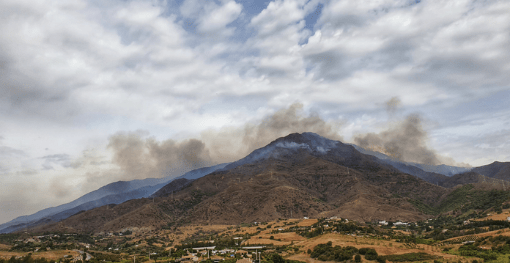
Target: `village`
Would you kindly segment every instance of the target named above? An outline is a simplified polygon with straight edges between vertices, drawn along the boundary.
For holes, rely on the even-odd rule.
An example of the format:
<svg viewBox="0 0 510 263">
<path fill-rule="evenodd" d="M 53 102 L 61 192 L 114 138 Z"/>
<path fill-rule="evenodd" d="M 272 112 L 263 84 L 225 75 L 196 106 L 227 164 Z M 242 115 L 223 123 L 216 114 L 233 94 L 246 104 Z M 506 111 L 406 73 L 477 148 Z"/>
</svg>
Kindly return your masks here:
<svg viewBox="0 0 510 263">
<path fill-rule="evenodd" d="M 476 245 L 492 253 L 494 241 L 486 242 L 499 235 L 510 236 L 508 210 L 501 214 L 487 214 L 485 218 L 466 218 L 462 219 L 450 217 L 431 219 L 418 222 L 412 222 L 377 220 L 362 223 L 337 217 L 314 219 L 282 219 L 271 222 L 255 222 L 238 225 L 191 225 L 159 230 L 147 228 L 132 228 L 118 232 L 98 233 L 91 235 L 72 233 L 47 233 L 32 236 L 27 233 L 1 235 L 0 261 L 9 262 L 27 262 L 27 257 L 34 262 L 135 262 L 171 262 L 194 263 L 198 262 L 251 263 L 273 262 L 281 260 L 288 262 L 310 262 L 321 258 L 312 259 L 315 252 L 330 244 L 330 249 L 350 247 L 361 249 L 373 249 L 378 256 L 374 258 L 366 255 L 360 257 L 363 262 L 389 260 L 389 256 L 396 253 L 410 257 L 416 257 L 419 261 L 472 262 L 483 259 L 483 255 L 469 257 L 463 256 L 461 246 Z M 484 243 L 477 244 L 483 238 Z"/>
</svg>

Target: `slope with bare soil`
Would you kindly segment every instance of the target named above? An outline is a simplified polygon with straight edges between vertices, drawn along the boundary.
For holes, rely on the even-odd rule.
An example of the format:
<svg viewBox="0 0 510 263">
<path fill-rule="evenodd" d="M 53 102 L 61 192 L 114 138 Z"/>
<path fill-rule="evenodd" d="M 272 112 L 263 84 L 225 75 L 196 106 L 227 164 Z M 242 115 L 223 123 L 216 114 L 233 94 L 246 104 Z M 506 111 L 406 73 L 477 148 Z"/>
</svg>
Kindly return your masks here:
<svg viewBox="0 0 510 263">
<path fill-rule="evenodd" d="M 432 206 L 439 203 L 450 190 L 426 182 L 413 176 L 402 173 L 390 166 L 378 163 L 373 156 L 361 154 L 351 146 L 328 140 L 319 136 L 304 133 L 291 135 L 276 140 L 267 146 L 255 151 L 247 157 L 229 165 L 223 170 L 217 171 L 189 183 L 185 182 L 179 185 L 182 189 L 178 192 L 166 191 L 157 198 L 132 200 L 113 207 L 103 207 L 84 212 L 71 217 L 57 224 L 39 228 L 38 230 L 58 230 L 95 232 L 102 231 L 115 231 L 132 227 L 146 227 L 159 228 L 169 224 L 199 223 L 204 224 L 238 224 L 244 222 L 267 221 L 283 218 L 319 217 L 333 215 L 363 221 L 369 221 L 378 219 L 395 220 L 417 220 L 427 217 L 408 202 L 416 199 L 421 203 Z"/>
</svg>

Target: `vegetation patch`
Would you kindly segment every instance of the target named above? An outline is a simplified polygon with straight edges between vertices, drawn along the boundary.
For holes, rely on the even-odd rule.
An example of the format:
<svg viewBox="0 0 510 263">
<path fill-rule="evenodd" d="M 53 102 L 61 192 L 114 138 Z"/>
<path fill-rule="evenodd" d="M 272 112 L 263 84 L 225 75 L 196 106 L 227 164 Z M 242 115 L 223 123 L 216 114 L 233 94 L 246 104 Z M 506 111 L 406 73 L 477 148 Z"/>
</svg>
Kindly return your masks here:
<svg viewBox="0 0 510 263">
<path fill-rule="evenodd" d="M 316 245 L 311 253 L 311 257 L 323 261 L 339 261 L 352 260 L 354 255 L 358 253 L 358 249 L 354 247 L 350 246 L 345 247 L 337 246 L 332 247 L 332 242 L 327 242 L 329 243 Z"/>
<path fill-rule="evenodd" d="M 412 262 L 417 261 L 434 260 L 440 258 L 437 256 L 432 255 L 422 252 L 418 252 L 420 253 L 410 253 L 395 255 L 379 256 L 381 257 L 388 261 L 395 262 Z"/>
<path fill-rule="evenodd" d="M 500 210 L 504 202 L 510 199 L 510 192 L 499 190 L 476 190 L 472 184 L 467 184 L 460 187 L 452 192 L 443 200 L 439 206 L 435 207 L 426 204 L 421 201 L 414 199 L 409 200 L 409 202 L 422 212 L 426 214 L 435 215 L 450 211 L 459 210 L 462 212 L 466 212 L 473 209 L 485 210 L 491 208 L 496 208 L 496 210 Z"/>
</svg>

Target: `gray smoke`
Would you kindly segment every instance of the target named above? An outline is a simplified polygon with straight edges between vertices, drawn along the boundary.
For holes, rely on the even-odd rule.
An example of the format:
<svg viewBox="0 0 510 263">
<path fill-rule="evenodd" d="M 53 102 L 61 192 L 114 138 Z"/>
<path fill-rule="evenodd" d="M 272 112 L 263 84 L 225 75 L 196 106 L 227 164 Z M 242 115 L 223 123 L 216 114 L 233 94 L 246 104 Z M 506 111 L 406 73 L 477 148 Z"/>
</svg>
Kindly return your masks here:
<svg viewBox="0 0 510 263">
<path fill-rule="evenodd" d="M 388 113 L 391 117 L 391 115 L 395 114 L 398 108 L 401 104 L 401 100 L 397 97 L 393 97 L 385 103 L 386 107 L 387 114 Z"/>
<path fill-rule="evenodd" d="M 160 142 L 151 137 L 145 138 L 148 134 L 141 132 L 120 132 L 110 137 L 108 146 L 113 152 L 113 162 L 120 167 L 124 174 L 123 179 L 127 180 L 151 177 L 160 177 L 170 175 L 178 175 L 196 168 L 222 163 L 235 161 L 244 157 L 254 150 L 263 146 L 280 137 L 296 132 L 314 132 L 325 137 L 338 140 L 342 139 L 337 132 L 338 124 L 327 122 L 314 113 L 304 116 L 302 104 L 293 104 L 288 108 L 280 110 L 256 123 L 252 123 L 239 127 L 229 127 L 218 130 L 210 130 L 202 132 L 200 138 L 181 141 L 168 140 Z"/>
<path fill-rule="evenodd" d="M 408 116 L 402 121 L 393 125 L 391 128 L 379 133 L 371 133 L 355 136 L 354 140 L 356 144 L 364 148 L 382 152 L 396 159 L 407 162 L 413 162 L 433 165 L 437 165 L 442 163 L 436 153 L 427 147 L 427 142 L 428 136 L 426 132 L 423 128 L 421 119 L 419 115 L 414 114 Z"/>
<path fill-rule="evenodd" d="M 313 132 L 328 138 L 338 140 L 343 140 L 338 134 L 340 124 L 332 122 L 327 122 L 314 113 L 305 116 L 303 112 L 303 104 L 296 103 L 287 108 L 282 109 L 256 123 L 247 124 L 241 127 L 231 127 L 222 129 L 218 131 L 209 131 L 203 132 L 201 136 L 208 146 L 212 157 L 217 162 L 229 162 L 234 161 L 245 156 L 254 150 L 263 147 L 276 139 L 287 135 L 291 133 Z"/>
<path fill-rule="evenodd" d="M 142 132 L 120 132 L 110 137 L 108 146 L 114 153 L 113 158 L 113 162 L 119 166 L 124 173 L 124 179 L 133 179 L 181 174 L 187 171 L 206 166 L 212 164 L 211 159 L 205 145 L 202 141 L 195 139 L 191 139 L 179 142 L 170 139 L 160 142 L 151 137 L 146 138 Z"/>
</svg>

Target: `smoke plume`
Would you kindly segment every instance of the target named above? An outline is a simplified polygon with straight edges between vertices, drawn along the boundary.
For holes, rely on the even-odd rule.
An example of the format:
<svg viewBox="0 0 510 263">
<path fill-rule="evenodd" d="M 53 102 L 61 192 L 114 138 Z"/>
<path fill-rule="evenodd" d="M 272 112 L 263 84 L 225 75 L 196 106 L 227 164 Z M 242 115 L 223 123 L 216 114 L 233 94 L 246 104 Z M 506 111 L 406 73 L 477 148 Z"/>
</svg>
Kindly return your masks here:
<svg viewBox="0 0 510 263">
<path fill-rule="evenodd" d="M 202 141 L 195 139 L 191 139 L 179 142 L 170 139 L 160 142 L 151 137 L 143 138 L 147 135 L 142 132 L 132 132 L 128 133 L 122 132 L 111 136 L 108 146 L 114 153 L 113 158 L 113 162 L 119 166 L 124 173 L 124 179 L 135 179 L 151 177 L 159 177 L 169 175 L 176 175 L 181 174 L 187 171 L 203 167 L 212 164 L 211 159 L 205 145 Z"/>
<path fill-rule="evenodd" d="M 422 125 L 422 120 L 419 114 L 411 114 L 401 120 L 395 121 L 390 121 L 387 123 L 388 127 L 386 130 L 379 133 L 370 133 L 354 136 L 354 142 L 361 147 L 384 153 L 396 159 L 407 162 L 412 162 L 431 165 L 445 164 L 450 165 L 468 166 L 467 164 L 461 163 L 456 163 L 452 158 L 439 155 L 427 146 L 428 138 L 428 134 Z M 393 97 L 385 103 L 385 108 L 388 115 L 393 118 L 401 104 L 401 99 L 397 97 Z"/>
<path fill-rule="evenodd" d="M 442 164 L 441 163 L 440 159 L 434 151 L 428 148 L 426 144 L 428 137 L 426 132 L 423 128 L 421 119 L 419 115 L 408 115 L 403 121 L 395 124 L 387 130 L 377 134 L 375 133 L 370 133 L 356 136 L 354 140 L 356 144 L 364 148 L 382 152 L 392 157 L 403 161 L 434 165 Z"/>
<path fill-rule="evenodd" d="M 202 133 L 202 137 L 209 147 L 211 155 L 216 162 L 230 162 L 245 156 L 254 150 L 262 147 L 274 140 L 292 133 L 313 132 L 325 137 L 337 140 L 343 139 L 338 134 L 339 123 L 327 122 L 314 113 L 307 116 L 303 116 L 303 104 L 295 103 L 288 108 L 280 110 L 256 123 L 247 124 L 241 127 L 231 127 L 222 129 L 218 131 L 207 131 Z"/>
<path fill-rule="evenodd" d="M 386 107 L 386 110 L 389 115 L 394 115 L 398 108 L 401 104 L 401 100 L 397 97 L 393 97 L 385 103 Z"/>
<path fill-rule="evenodd" d="M 337 132 L 338 124 L 327 122 L 314 113 L 307 116 L 303 115 L 303 105 L 296 103 L 285 109 L 280 110 L 255 123 L 250 123 L 240 127 L 228 127 L 218 130 L 203 131 L 199 138 L 182 141 L 167 140 L 160 142 L 151 137 L 144 139 L 147 135 L 142 132 L 118 133 L 110 137 L 108 148 L 113 151 L 113 162 L 119 166 L 125 174 L 124 179 L 132 179 L 172 175 L 176 176 L 197 168 L 222 163 L 235 161 L 244 157 L 254 150 L 263 146 L 280 137 L 296 132 L 313 132 L 325 137 L 338 140 L 342 139 Z"/>
</svg>

